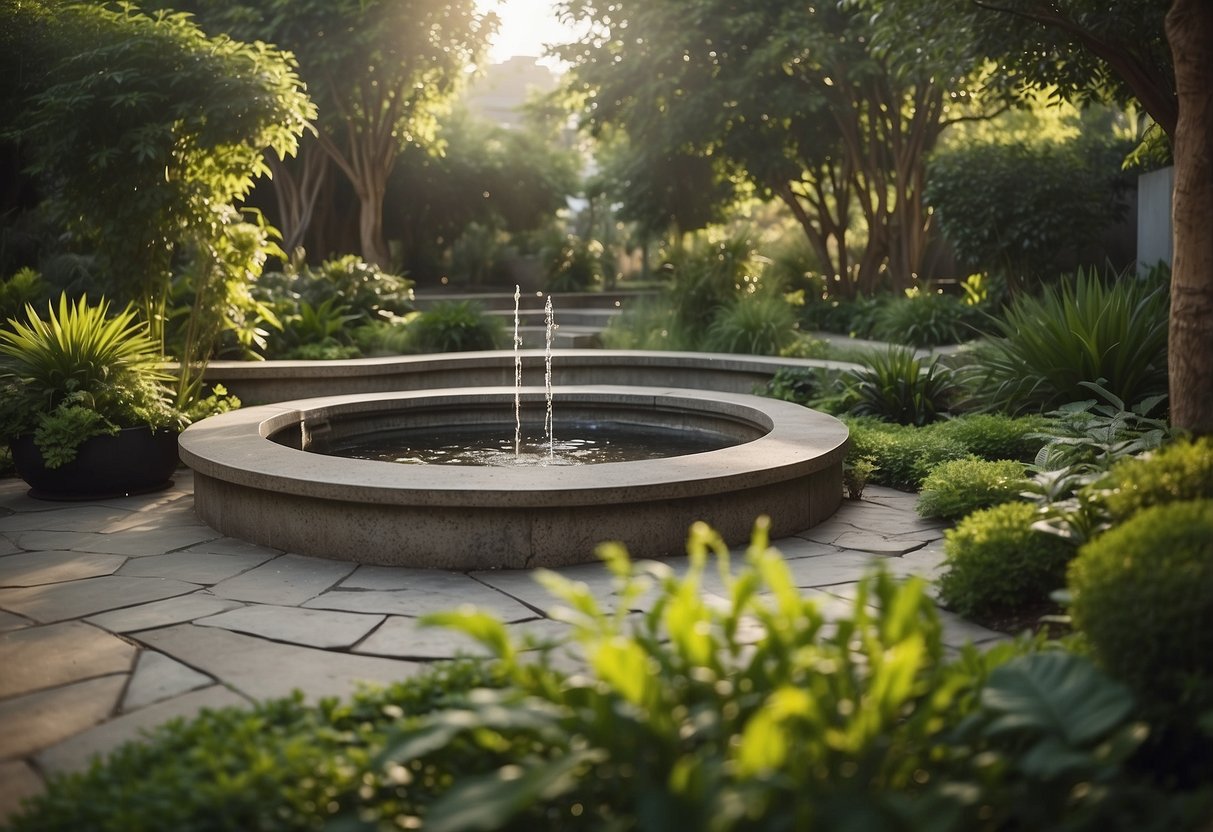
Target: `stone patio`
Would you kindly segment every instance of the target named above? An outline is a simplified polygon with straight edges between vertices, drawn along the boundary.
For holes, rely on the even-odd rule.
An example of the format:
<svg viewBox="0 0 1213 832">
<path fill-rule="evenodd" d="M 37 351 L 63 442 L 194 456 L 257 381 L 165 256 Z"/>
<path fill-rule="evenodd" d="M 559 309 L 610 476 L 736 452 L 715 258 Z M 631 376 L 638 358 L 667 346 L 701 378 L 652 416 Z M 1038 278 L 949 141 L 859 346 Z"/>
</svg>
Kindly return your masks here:
<svg viewBox="0 0 1213 832">
<path fill-rule="evenodd" d="M 85 767 L 90 759 L 171 718 L 301 690 L 310 698 L 350 694 L 359 682 L 386 683 L 416 674 L 426 663 L 475 651 L 475 645 L 454 633 L 418 627 L 417 616 L 471 602 L 509 622 L 511 627 L 547 633 L 564 626 L 548 617 L 555 603 L 525 571 L 446 572 L 362 565 L 293 554 L 220 536 L 194 516 L 191 471 L 179 471 L 173 488 L 156 494 L 84 503 L 55 503 L 30 499 L 20 480 L 0 480 L 0 824 L 24 796 L 40 793 L 48 776 Z M 834 518 L 799 535 L 776 541 L 803 592 L 820 600 L 827 614 L 844 612 L 856 581 L 878 561 L 898 575 L 933 575 L 942 560 L 942 525 L 919 520 L 913 511 L 914 495 L 871 486 L 863 501 L 846 502 Z M 996 640 L 1000 635 L 942 611 L 947 645 Z M 607 571 L 592 563 L 556 570 L 586 584 L 608 606 L 613 588 Z M 677 570 L 686 559 L 668 562 Z"/>
</svg>

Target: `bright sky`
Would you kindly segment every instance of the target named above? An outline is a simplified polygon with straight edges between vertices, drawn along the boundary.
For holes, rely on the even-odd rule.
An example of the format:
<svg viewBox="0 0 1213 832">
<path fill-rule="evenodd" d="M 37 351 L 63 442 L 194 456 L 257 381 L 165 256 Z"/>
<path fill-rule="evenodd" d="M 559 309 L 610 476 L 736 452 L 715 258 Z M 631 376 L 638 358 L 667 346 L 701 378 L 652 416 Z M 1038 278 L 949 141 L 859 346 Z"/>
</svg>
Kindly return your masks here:
<svg viewBox="0 0 1213 832">
<path fill-rule="evenodd" d="M 567 42 L 573 38 L 572 32 L 557 20 L 554 0 L 477 0 L 477 6 L 482 11 L 494 11 L 502 21 L 489 55 L 491 62 L 500 62 L 514 55 L 543 56 L 545 44 Z M 555 59 L 549 58 L 540 62 L 555 68 L 557 64 Z"/>
</svg>

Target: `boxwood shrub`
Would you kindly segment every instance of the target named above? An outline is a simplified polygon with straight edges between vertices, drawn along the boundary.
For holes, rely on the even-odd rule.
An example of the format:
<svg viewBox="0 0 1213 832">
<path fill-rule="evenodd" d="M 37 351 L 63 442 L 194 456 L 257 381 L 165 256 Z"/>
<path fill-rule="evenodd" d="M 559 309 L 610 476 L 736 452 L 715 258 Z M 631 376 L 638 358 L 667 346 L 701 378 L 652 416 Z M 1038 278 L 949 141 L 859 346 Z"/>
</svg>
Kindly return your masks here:
<svg viewBox="0 0 1213 832">
<path fill-rule="evenodd" d="M 946 606 L 962 615 L 985 619 L 1029 610 L 1047 600 L 1051 592 L 1065 586 L 1066 566 L 1077 550 L 1062 538 L 1032 529 L 1038 517 L 1036 507 L 1029 503 L 1014 502 L 975 512 L 945 533 L 945 570 L 939 578 L 940 597 Z"/>
<path fill-rule="evenodd" d="M 1207 437 L 1194 441 L 1180 440 L 1152 453 L 1119 461 L 1091 490 L 1106 510 L 1109 522 L 1114 524 L 1125 521 L 1139 511 L 1150 506 L 1185 500 L 1213 498 L 1213 438 Z"/>
<path fill-rule="evenodd" d="M 989 461 L 971 457 L 940 463 L 923 481 L 916 507 L 919 516 L 931 518 L 957 519 L 978 510 L 1018 499 L 1029 483 L 1024 471 L 1024 464 L 1013 460 Z"/>
<path fill-rule="evenodd" d="M 1213 500 L 1205 499 L 1149 507 L 1083 546 L 1067 573 L 1072 597 L 1071 609 L 1075 626 L 1085 634 L 1100 662 L 1142 695 L 1156 702 L 1169 702 L 1197 710 L 1213 708 Z"/>
</svg>

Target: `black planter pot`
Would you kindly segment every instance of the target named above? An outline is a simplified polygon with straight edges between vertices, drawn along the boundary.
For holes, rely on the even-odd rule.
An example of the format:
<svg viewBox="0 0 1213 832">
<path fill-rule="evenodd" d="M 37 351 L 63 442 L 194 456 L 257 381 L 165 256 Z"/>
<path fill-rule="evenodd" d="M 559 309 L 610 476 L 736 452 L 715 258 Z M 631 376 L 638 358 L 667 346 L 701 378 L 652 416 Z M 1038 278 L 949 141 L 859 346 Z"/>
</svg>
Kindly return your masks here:
<svg viewBox="0 0 1213 832">
<path fill-rule="evenodd" d="M 51 500 L 82 500 L 150 492 L 166 488 L 172 484 L 171 476 L 178 464 L 177 431 L 163 429 L 153 430 L 145 426 L 122 429 L 117 435 L 91 437 L 81 445 L 74 460 L 58 468 L 50 469 L 43 464 L 42 456 L 31 435 L 20 436 L 10 443 L 14 465 L 18 474 L 31 488 L 29 494 L 35 498 Z"/>
</svg>

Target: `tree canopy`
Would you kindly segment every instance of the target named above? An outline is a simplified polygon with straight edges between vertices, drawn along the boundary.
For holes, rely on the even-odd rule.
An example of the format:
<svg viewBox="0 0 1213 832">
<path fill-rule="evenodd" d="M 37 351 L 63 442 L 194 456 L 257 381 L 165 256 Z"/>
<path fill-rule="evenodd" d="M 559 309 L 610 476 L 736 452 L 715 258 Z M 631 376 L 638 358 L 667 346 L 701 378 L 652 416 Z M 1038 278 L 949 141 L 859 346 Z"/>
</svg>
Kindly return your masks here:
<svg viewBox="0 0 1213 832">
<path fill-rule="evenodd" d="M 63 225 L 95 245 L 119 298 L 144 303 L 152 319 L 166 292 L 173 249 L 185 242 L 217 239 L 231 216 L 230 207 L 248 193 L 255 178 L 267 172 L 266 150 L 279 158 L 293 153 L 307 121 L 315 115 L 289 56 L 263 43 L 241 43 L 225 36 L 207 37 L 184 13 L 144 14 L 131 5 L 71 4 L 46 0 L 5 0 L 0 7 L 0 28 L 21 39 L 21 48 L 0 59 L 9 65 L 3 94 L 17 108 L 8 122 L 8 137 L 19 142 L 46 195 L 45 205 Z"/>
<path fill-rule="evenodd" d="M 976 55 L 960 42 L 925 59 L 901 61 L 872 49 L 869 15 L 852 4 L 807 5 L 779 0 L 742 6 L 723 0 L 652 0 L 648 2 L 567 0 L 563 13 L 588 27 L 580 42 L 558 49 L 559 55 L 573 64 L 572 85 L 589 103 L 584 124 L 594 132 L 613 124 L 626 132 L 632 144 L 651 154 L 718 156 L 745 173 L 761 194 L 780 199 L 798 221 L 828 275 L 844 290 L 869 292 L 882 283 L 905 287 L 921 272 L 930 220 L 921 202 L 926 156 L 950 121 L 978 116 L 969 93 L 977 64 Z M 857 261 L 852 259 L 852 231 L 859 216 L 866 227 L 867 241 Z"/>
<path fill-rule="evenodd" d="M 274 175 L 288 247 L 301 242 L 330 161 L 350 183 L 359 201 L 359 238 L 364 260 L 386 267 L 390 256 L 383 231 L 383 199 L 388 180 L 401 150 L 408 145 L 425 146 L 434 138 L 438 115 L 480 55 L 497 23 L 494 14 L 478 14 L 474 0 L 197 0 L 190 2 L 167 1 L 168 5 L 190 8 L 206 28 L 245 40 L 263 40 L 292 51 L 298 60 L 301 75 L 318 108 L 315 137 L 305 141 L 298 160 Z"/>
</svg>

